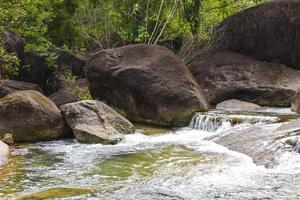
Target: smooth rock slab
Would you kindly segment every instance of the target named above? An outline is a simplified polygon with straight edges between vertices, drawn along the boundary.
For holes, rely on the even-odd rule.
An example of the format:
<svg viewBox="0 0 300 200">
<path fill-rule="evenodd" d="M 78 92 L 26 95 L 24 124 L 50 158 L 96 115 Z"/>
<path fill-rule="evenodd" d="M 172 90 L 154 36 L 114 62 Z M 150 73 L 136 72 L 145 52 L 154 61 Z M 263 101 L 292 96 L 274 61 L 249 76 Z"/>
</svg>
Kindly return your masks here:
<svg viewBox="0 0 300 200">
<path fill-rule="evenodd" d="M 227 100 L 221 103 L 217 104 L 216 109 L 220 110 L 237 111 L 249 111 L 258 110 L 262 108 L 261 106 L 251 103 L 234 99 L 230 99 L 232 100 Z"/>
<path fill-rule="evenodd" d="M 124 134 L 130 134 L 134 132 L 134 127 L 129 121 L 112 109 L 112 108 L 101 102 L 96 100 L 86 100 L 68 104 L 62 106 L 61 109 L 65 117 L 68 124 L 72 129 L 76 139 L 82 143 L 92 143 L 111 144 L 115 144 L 122 140 Z"/>
<path fill-rule="evenodd" d="M 233 128 L 222 133 L 212 137 L 211 140 L 234 151 L 240 152 L 245 154 L 251 157 L 256 164 L 261 165 L 265 165 L 266 167 L 270 167 L 277 163 L 276 162 L 277 157 L 286 152 L 293 151 L 297 152 L 297 137 L 300 137 L 300 118 L 295 120 L 291 121 L 280 124 L 256 124 L 242 130 L 236 130 Z M 295 141 L 289 143 L 290 140 Z"/>
</svg>

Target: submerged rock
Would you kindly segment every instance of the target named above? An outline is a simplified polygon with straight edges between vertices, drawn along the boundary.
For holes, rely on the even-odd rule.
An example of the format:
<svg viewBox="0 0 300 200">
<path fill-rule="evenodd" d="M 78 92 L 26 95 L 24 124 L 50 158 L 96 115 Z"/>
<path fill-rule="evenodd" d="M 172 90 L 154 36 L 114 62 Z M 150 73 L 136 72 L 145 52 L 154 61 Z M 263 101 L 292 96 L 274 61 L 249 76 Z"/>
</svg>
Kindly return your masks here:
<svg viewBox="0 0 300 200">
<path fill-rule="evenodd" d="M 6 96 L 6 95 L 16 91 L 33 90 L 35 90 L 41 93 L 43 93 L 43 92 L 40 86 L 36 84 L 24 82 L 12 80 L 0 80 L 0 98 Z"/>
<path fill-rule="evenodd" d="M 111 144 L 115 144 L 123 138 L 123 134 L 130 134 L 134 132 L 134 126 L 130 122 L 115 111 L 110 107 L 103 103 L 99 101 L 93 100 L 87 100 L 78 102 L 67 104 L 61 107 L 63 113 L 77 140 L 82 143 L 94 143 Z"/>
<path fill-rule="evenodd" d="M 199 84 L 204 90 L 206 97 L 211 104 L 217 104 L 229 99 L 237 99 L 257 104 L 261 106 L 278 107 L 286 107 L 290 106 L 291 100 L 300 85 L 300 71 L 289 68 L 283 65 L 271 63 L 261 62 L 239 54 L 231 52 L 221 52 L 223 53 L 218 53 L 203 61 L 195 63 L 190 66 L 190 69 Z"/>
<path fill-rule="evenodd" d="M 234 99 L 230 99 L 232 100 L 227 100 L 223 102 L 216 105 L 216 109 L 222 110 L 237 111 L 249 111 L 258 110 L 262 108 L 261 106 L 251 103 Z"/>
<path fill-rule="evenodd" d="M 0 167 L 6 163 L 8 158 L 9 151 L 9 147 L 4 143 L 0 141 Z"/>
<path fill-rule="evenodd" d="M 60 111 L 51 100 L 44 96 L 40 93 L 32 90 L 26 91 L 18 91 L 10 94 L 1 99 L 0 100 L 0 138 L 3 138 L 5 134 L 9 133 L 12 134 L 14 142 L 22 142 L 43 141 L 57 139 L 63 137 L 67 132 L 66 124 Z"/>
<path fill-rule="evenodd" d="M 227 50 L 242 53 L 242 54 L 251 56 L 259 60 L 284 64 L 292 68 L 300 69 L 300 31 L 300 0 L 287 0 L 285 1 L 273 1 L 263 4 L 244 10 L 239 13 L 232 16 L 222 22 L 220 26 L 216 28 L 217 38 L 219 39 L 220 49 Z"/>
<path fill-rule="evenodd" d="M 17 198 L 17 200 L 35 200 L 50 199 L 65 198 L 78 196 L 82 196 L 82 198 L 86 198 L 86 197 L 88 194 L 92 194 L 94 191 L 92 189 L 80 188 L 52 188 L 50 189 L 30 194 Z"/>
<path fill-rule="evenodd" d="M 187 124 L 195 111 L 204 111 L 208 109 L 208 105 L 203 95 L 199 86 L 194 80 L 192 76 L 183 63 L 173 52 L 164 47 L 156 45 L 129 45 L 129 46 L 101 51 L 90 60 L 87 66 L 87 78 L 90 91 L 93 98 L 98 99 L 119 110 L 123 111 L 128 119 L 136 122 L 149 123 L 157 125 L 170 126 L 183 126 Z"/>
</svg>

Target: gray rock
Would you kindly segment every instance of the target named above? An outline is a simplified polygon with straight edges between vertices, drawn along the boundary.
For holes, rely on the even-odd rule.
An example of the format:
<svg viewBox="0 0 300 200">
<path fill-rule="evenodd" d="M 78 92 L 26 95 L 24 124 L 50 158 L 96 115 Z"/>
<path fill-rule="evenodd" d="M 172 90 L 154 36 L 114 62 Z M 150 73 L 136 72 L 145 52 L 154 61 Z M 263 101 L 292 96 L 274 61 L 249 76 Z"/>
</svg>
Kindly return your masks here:
<svg viewBox="0 0 300 200">
<path fill-rule="evenodd" d="M 124 134 L 130 134 L 134 132 L 134 126 L 126 119 L 115 111 L 110 107 L 103 103 L 99 101 L 93 100 L 86 100 L 68 104 L 62 106 L 61 109 L 65 117 L 67 122 L 72 129 L 76 139 L 82 143 L 94 143 L 111 144 L 115 144 L 122 140 Z"/>
</svg>

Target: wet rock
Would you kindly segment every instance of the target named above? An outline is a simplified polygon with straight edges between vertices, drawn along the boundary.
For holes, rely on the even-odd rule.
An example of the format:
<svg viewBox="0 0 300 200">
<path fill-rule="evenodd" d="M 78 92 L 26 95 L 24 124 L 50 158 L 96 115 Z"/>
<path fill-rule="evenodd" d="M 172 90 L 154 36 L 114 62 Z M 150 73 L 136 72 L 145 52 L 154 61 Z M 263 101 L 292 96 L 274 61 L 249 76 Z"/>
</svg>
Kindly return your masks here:
<svg viewBox="0 0 300 200">
<path fill-rule="evenodd" d="M 21 142 L 26 142 L 41 141 L 52 140 L 60 138 L 67 134 L 68 129 L 66 128 L 66 124 L 62 115 L 60 111 L 51 100 L 44 96 L 40 93 L 32 90 L 26 91 L 18 91 L 10 94 L 0 99 L 0 138 L 3 138 L 6 133 L 11 133 L 13 136 L 14 142 L 20 143 Z"/>
<path fill-rule="evenodd" d="M 0 141 L 0 167 L 4 165 L 7 161 L 9 152 L 9 147 L 4 143 Z"/>
<path fill-rule="evenodd" d="M 289 68 L 283 65 L 271 63 L 261 62 L 239 54 L 231 52 L 221 52 L 223 53 L 218 53 L 209 58 L 200 62 L 194 63 L 190 66 L 190 70 L 195 77 L 200 86 L 204 89 L 205 96 L 211 104 L 217 104 L 229 99 L 236 99 L 257 104 L 261 106 L 280 107 L 290 106 L 291 100 L 300 85 L 300 71 Z"/>
<path fill-rule="evenodd" d="M 255 7 L 244 10 L 237 14 L 230 17 L 220 24 L 216 31 L 221 50 L 227 50 L 236 52 L 253 57 L 259 60 L 284 64 L 295 69 L 300 69 L 300 11 L 300 1 L 294 0 L 289 0 L 285 1 L 272 1 L 268 3 L 262 4 Z"/>
<path fill-rule="evenodd" d="M 129 46 L 101 51 L 90 60 L 87 66 L 87 78 L 90 91 L 93 98 L 101 100 L 121 112 L 125 113 L 127 118 L 133 121 L 158 125 L 169 126 L 185 126 L 191 118 L 194 112 L 208 109 L 208 105 L 199 86 L 194 80 L 192 76 L 183 63 L 173 52 L 164 47 L 156 45 L 129 45 Z"/>
<path fill-rule="evenodd" d="M 51 99 L 54 102 L 57 107 L 59 107 L 68 103 L 76 102 L 80 100 L 79 98 L 74 95 L 69 91 L 66 89 L 61 89 L 56 92 L 52 94 L 47 98 Z"/>
<path fill-rule="evenodd" d="M 35 90 L 41 93 L 43 93 L 41 87 L 36 84 L 28 83 L 19 81 L 11 80 L 0 80 L 0 97 L 2 97 L 6 96 L 6 95 L 16 91 L 33 90 Z"/>
<path fill-rule="evenodd" d="M 298 89 L 294 96 L 293 95 L 291 106 L 291 110 L 295 112 L 300 113 L 300 89 Z"/>
<path fill-rule="evenodd" d="M 236 129 L 232 128 L 232 129 L 211 138 L 211 140 L 228 148 L 231 150 L 240 152 L 245 154 L 253 158 L 254 162 L 260 165 L 264 165 L 268 167 L 273 166 L 276 162 L 277 157 L 283 153 L 291 151 L 297 151 L 298 143 L 293 142 L 296 137 L 300 135 L 300 119 L 280 124 L 273 124 L 269 125 L 261 124 L 257 124 L 241 130 Z"/>
<path fill-rule="evenodd" d="M 61 107 L 61 109 L 69 125 L 72 129 L 76 139 L 82 143 L 94 143 L 111 144 L 115 144 L 122 139 L 124 134 L 130 134 L 134 132 L 134 126 L 130 122 L 115 111 L 110 107 L 103 103 L 99 101 L 93 100 L 87 100 L 78 102 L 67 104 Z"/>
<path fill-rule="evenodd" d="M 234 99 L 230 99 L 232 100 L 227 100 L 223 102 L 216 105 L 216 109 L 222 110 L 237 111 L 249 111 L 258 110 L 262 108 L 262 107 L 252 103 L 247 102 Z"/>
</svg>

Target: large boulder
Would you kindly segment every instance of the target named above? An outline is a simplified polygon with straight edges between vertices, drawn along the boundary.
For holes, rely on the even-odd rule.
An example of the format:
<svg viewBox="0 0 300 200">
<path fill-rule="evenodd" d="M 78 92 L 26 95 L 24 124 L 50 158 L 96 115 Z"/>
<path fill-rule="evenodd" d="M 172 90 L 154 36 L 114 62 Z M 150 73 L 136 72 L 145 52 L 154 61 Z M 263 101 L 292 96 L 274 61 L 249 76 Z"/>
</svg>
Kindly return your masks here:
<svg viewBox="0 0 300 200">
<path fill-rule="evenodd" d="M 61 109 L 66 119 L 68 124 L 72 129 L 76 139 L 82 143 L 94 143 L 111 144 L 115 144 L 123 138 L 123 134 L 130 134 L 134 132 L 134 127 L 129 121 L 112 109 L 112 108 L 101 102 L 96 100 L 87 100 L 78 102 L 67 104 L 61 107 Z"/>
<path fill-rule="evenodd" d="M 216 105 L 216 109 L 220 110 L 237 111 L 253 111 L 261 109 L 262 107 L 258 105 L 251 103 L 234 99 L 229 99 L 231 100 L 227 100 Z"/>
<path fill-rule="evenodd" d="M 300 0 L 289 0 L 281 1 L 272 1 L 268 3 L 262 4 L 252 8 L 244 10 L 237 14 L 230 17 L 220 24 L 220 25 L 216 30 L 219 47 L 223 50 L 227 50 L 236 52 L 251 56 L 259 60 L 284 64 L 290 67 L 300 69 L 300 12 Z"/>
<path fill-rule="evenodd" d="M 18 143 L 22 142 L 43 141 L 57 139 L 65 136 L 68 132 L 64 119 L 60 111 L 52 101 L 38 92 L 31 90 L 26 91 L 18 91 L 10 94 L 0 99 L 0 138 L 2 138 L 7 134 L 12 134 L 14 142 Z"/>
<path fill-rule="evenodd" d="M 74 102 L 79 101 L 79 98 L 73 94 L 67 89 L 61 89 L 56 92 L 52 94 L 47 98 L 51 99 L 54 102 L 57 107 L 59 107 L 68 103 L 70 103 Z"/>
<path fill-rule="evenodd" d="M 9 147 L 4 143 L 0 141 L 0 167 L 6 163 L 8 158 L 9 151 Z"/>
<path fill-rule="evenodd" d="M 16 91 L 31 90 L 35 90 L 41 92 L 39 93 L 43 93 L 43 92 L 40 86 L 36 84 L 28 83 L 19 81 L 11 80 L 0 80 L 0 97 L 2 97 L 6 96 L 6 95 Z"/>
<path fill-rule="evenodd" d="M 93 98 L 101 100 L 121 112 L 125 113 L 127 118 L 133 121 L 140 122 L 144 122 L 158 125 L 171 126 L 184 126 L 190 119 L 195 111 L 204 111 L 208 109 L 208 105 L 203 95 L 199 86 L 194 80 L 191 74 L 181 60 L 172 52 L 164 47 L 156 45 L 130 45 L 124 47 L 105 50 L 101 51 L 90 60 L 87 66 L 87 78 L 90 91 Z"/>
<path fill-rule="evenodd" d="M 300 84 L 300 71 L 292 69 L 280 64 L 261 62 L 242 55 L 230 52 L 221 52 L 223 53 L 218 53 L 209 58 L 200 62 L 194 63 L 190 67 L 190 69 L 199 84 L 204 90 L 206 97 L 211 104 L 216 104 L 229 99 L 237 99 L 257 104 L 261 106 L 270 106 L 274 107 L 279 106 L 289 106 L 291 102 L 291 99 L 297 90 Z"/>
</svg>

